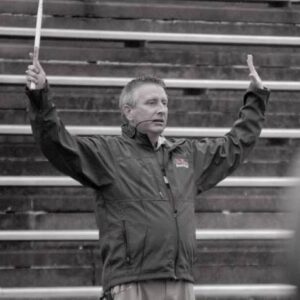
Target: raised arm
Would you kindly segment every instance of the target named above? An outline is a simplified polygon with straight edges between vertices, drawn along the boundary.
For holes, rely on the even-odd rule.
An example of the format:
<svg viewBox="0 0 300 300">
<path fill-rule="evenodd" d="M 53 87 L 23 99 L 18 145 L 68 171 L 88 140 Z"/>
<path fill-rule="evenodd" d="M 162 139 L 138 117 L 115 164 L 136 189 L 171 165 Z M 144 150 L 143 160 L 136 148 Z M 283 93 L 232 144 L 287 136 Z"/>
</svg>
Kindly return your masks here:
<svg viewBox="0 0 300 300">
<path fill-rule="evenodd" d="M 199 192 L 209 189 L 233 172 L 243 161 L 253 148 L 260 134 L 265 117 L 264 115 L 270 92 L 264 87 L 262 82 L 253 65 L 252 56 L 248 55 L 247 61 L 249 69 L 250 85 L 244 97 L 244 103 L 239 112 L 239 118 L 233 125 L 232 129 L 223 137 L 217 138 L 208 138 L 191 142 L 194 155 L 194 161 L 196 173 L 195 177 L 199 188 Z"/>
<path fill-rule="evenodd" d="M 29 106 L 29 115 L 34 137 L 44 155 L 57 169 L 65 174 L 70 176 L 82 183 L 82 184 L 96 188 L 110 183 L 113 171 L 111 166 L 108 162 L 112 160 L 111 153 L 106 139 L 102 137 L 92 137 L 94 138 L 73 136 L 68 132 L 58 115 L 54 104 L 49 97 L 49 88 L 45 72 L 38 61 L 33 65 L 28 66 L 26 73 L 26 93 L 30 101 Z M 31 81 L 35 83 L 36 87 L 34 90 L 30 90 Z"/>
</svg>

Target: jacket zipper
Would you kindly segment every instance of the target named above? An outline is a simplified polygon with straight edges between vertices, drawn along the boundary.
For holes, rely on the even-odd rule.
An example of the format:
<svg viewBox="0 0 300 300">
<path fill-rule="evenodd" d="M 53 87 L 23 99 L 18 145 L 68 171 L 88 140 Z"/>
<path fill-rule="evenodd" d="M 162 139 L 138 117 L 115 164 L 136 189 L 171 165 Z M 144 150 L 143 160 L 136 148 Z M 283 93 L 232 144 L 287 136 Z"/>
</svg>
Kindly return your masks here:
<svg viewBox="0 0 300 300">
<path fill-rule="evenodd" d="M 174 260 L 174 278 L 176 281 L 177 277 L 176 272 L 176 268 L 178 257 L 179 242 L 178 233 L 179 231 L 177 219 L 177 213 L 178 213 L 175 201 L 175 198 L 171 189 L 171 187 L 168 178 L 166 174 L 166 167 L 169 157 L 167 156 L 166 155 L 165 151 L 163 151 L 163 166 L 162 171 L 164 182 L 166 186 L 168 191 L 168 195 L 170 199 L 172 210 L 172 215 L 174 219 L 176 230 L 176 235 L 175 248 L 176 250 Z"/>
<path fill-rule="evenodd" d="M 122 221 L 123 227 L 123 232 L 125 248 L 125 260 L 127 264 L 131 264 L 131 259 L 129 250 L 128 239 L 126 228 L 125 220 Z"/>
</svg>

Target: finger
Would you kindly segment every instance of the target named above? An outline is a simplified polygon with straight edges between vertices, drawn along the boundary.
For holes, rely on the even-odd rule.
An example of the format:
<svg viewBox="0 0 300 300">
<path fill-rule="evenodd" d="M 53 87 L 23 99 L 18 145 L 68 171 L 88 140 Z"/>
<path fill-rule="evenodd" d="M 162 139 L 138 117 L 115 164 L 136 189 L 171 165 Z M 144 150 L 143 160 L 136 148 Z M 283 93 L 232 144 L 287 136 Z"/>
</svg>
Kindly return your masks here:
<svg viewBox="0 0 300 300">
<path fill-rule="evenodd" d="M 27 71 L 31 71 L 34 72 L 36 68 L 34 65 L 30 65 L 27 67 Z"/>
<path fill-rule="evenodd" d="M 27 75 L 26 75 L 25 79 L 26 77 L 26 82 L 29 83 L 30 81 L 30 77 L 31 76 Z"/>
<path fill-rule="evenodd" d="M 249 76 L 250 80 L 254 82 L 258 82 L 258 80 L 256 76 L 252 74 L 249 74 Z"/>
<path fill-rule="evenodd" d="M 36 60 L 35 65 L 36 68 L 37 70 L 38 75 L 43 69 L 40 64 L 39 60 Z"/>
<path fill-rule="evenodd" d="M 252 83 L 257 87 L 261 89 L 263 89 L 263 84 L 259 76 L 256 76 L 252 74 L 249 75 L 249 76 Z"/>
<path fill-rule="evenodd" d="M 249 76 L 251 80 L 257 82 L 261 82 L 261 80 L 257 73 L 253 74 L 254 73 L 250 73 Z"/>
<path fill-rule="evenodd" d="M 31 76 L 27 76 L 26 79 L 29 83 L 30 82 L 38 83 L 38 80 L 35 78 Z"/>
<path fill-rule="evenodd" d="M 37 78 L 33 76 L 28 75 L 28 76 L 25 77 L 29 80 L 28 81 L 37 83 L 38 82 L 38 78 Z"/>
<path fill-rule="evenodd" d="M 248 54 L 247 57 L 247 61 L 248 67 L 250 71 L 250 73 L 256 73 L 256 72 L 253 62 L 253 56 L 250 54 Z"/>
<path fill-rule="evenodd" d="M 28 66 L 29 69 L 33 70 L 38 74 L 43 71 L 43 69 L 39 61 L 40 60 L 37 60 L 33 62 L 33 64 Z M 30 53 L 30 56 L 33 57 L 33 55 L 34 54 Z"/>
<path fill-rule="evenodd" d="M 38 77 L 37 73 L 34 72 L 30 70 L 27 70 L 26 73 L 27 75 L 33 77 L 37 79 Z"/>
<path fill-rule="evenodd" d="M 26 81 L 29 83 L 33 82 L 33 83 L 37 84 L 38 83 L 38 79 L 29 75 L 26 76 Z"/>
<path fill-rule="evenodd" d="M 39 70 L 37 66 L 33 65 L 29 65 L 28 67 L 28 71 L 33 72 L 36 74 L 39 74 Z"/>
<path fill-rule="evenodd" d="M 37 63 L 38 59 L 37 61 L 37 54 L 35 50 L 32 54 L 32 52 L 29 53 L 29 56 L 32 60 L 34 68 L 35 66 L 38 74 L 39 70 Z"/>
</svg>

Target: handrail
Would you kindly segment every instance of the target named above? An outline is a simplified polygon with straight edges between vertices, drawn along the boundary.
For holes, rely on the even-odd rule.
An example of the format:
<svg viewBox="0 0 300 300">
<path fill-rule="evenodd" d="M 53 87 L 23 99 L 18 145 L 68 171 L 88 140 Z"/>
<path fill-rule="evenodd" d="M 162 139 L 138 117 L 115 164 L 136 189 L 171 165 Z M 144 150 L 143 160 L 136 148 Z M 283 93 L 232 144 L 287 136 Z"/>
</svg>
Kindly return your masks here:
<svg viewBox="0 0 300 300">
<path fill-rule="evenodd" d="M 300 2 L 300 0 L 250 0 L 252 1 L 246 0 L 214 0 L 214 2 L 235 2 L 251 4 L 254 3 L 276 3 L 299 4 Z M 191 1 L 205 2 L 208 0 L 192 0 Z"/>
<path fill-rule="evenodd" d="M 230 128 L 210 127 L 167 127 L 164 132 L 164 136 L 179 137 L 219 137 L 224 136 L 228 131 L 229 133 Z M 70 133 L 76 135 L 120 135 L 121 131 L 120 126 L 66 126 Z M 296 128 L 267 128 L 262 130 L 260 137 L 261 138 L 292 139 L 296 139 L 300 138 L 300 129 Z M 31 135 L 32 133 L 31 127 L 28 125 L 13 125 L 7 124 L 5 125 L 0 125 L 0 134 L 5 135 Z"/>
<path fill-rule="evenodd" d="M 234 90 L 245 90 L 249 85 L 249 81 L 245 80 L 221 80 L 213 79 L 215 80 L 205 79 L 164 79 L 167 88 L 176 88 L 199 89 L 221 89 L 225 90 L 229 89 Z M 105 77 L 73 76 L 47 76 L 49 83 L 54 86 L 99 86 L 122 87 L 132 79 L 127 77 Z M 264 81 L 265 86 L 274 91 L 300 91 L 300 85 L 299 81 Z M 0 74 L 0 84 L 25 85 L 25 75 Z"/>
<path fill-rule="evenodd" d="M 204 297 L 223 297 L 221 298 L 230 297 L 234 297 L 238 296 L 243 297 L 273 297 L 275 298 L 283 296 L 290 296 L 294 295 L 296 291 L 296 287 L 291 285 L 283 284 L 236 284 L 234 285 L 230 284 L 226 285 L 221 285 L 215 284 L 217 285 L 196 285 L 194 288 L 195 294 L 198 298 L 199 296 Z"/>
<path fill-rule="evenodd" d="M 0 241 L 99 241 L 99 230 L 0 230 Z M 196 229 L 195 235 L 197 240 L 276 240 L 283 239 L 283 240 L 292 238 L 294 233 L 290 230 L 278 229 L 246 229 L 242 230 L 230 229 L 200 229 Z"/>
<path fill-rule="evenodd" d="M 159 32 L 120 31 L 96 30 L 90 30 L 55 28 L 43 28 L 41 34 L 43 38 L 71 39 L 104 40 L 123 40 L 121 41 L 131 40 L 159 42 L 192 43 L 226 44 L 236 44 L 259 45 L 300 46 L 300 38 L 296 36 L 269 36 L 247 35 L 212 34 L 181 33 Z M 34 28 L 14 27 L 0 27 L 0 36 L 27 37 L 33 37 L 35 33 Z"/>
<path fill-rule="evenodd" d="M 231 2 L 248 3 L 248 4 L 255 3 L 289 3 L 293 3 L 297 4 L 300 3 L 300 0 L 249 0 L 251 1 L 247 0 L 214 0 L 214 2 Z M 205 2 L 208 0 L 190 0 L 192 1 L 196 1 L 201 2 L 201 1 Z"/>
<path fill-rule="evenodd" d="M 270 240 L 289 239 L 293 237 L 294 233 L 290 230 L 284 230 L 280 229 L 276 230 L 268 229 L 247 229 L 241 230 L 229 229 L 223 230 L 213 229 L 208 230 L 196 230 L 196 239 L 199 240 Z"/>
<path fill-rule="evenodd" d="M 223 180 L 217 184 L 217 187 L 291 187 L 299 184 L 300 179 L 296 177 L 256 177 L 236 176 L 228 177 Z M 78 187 L 82 185 L 79 182 L 69 177 L 65 176 L 0 176 L 0 186 L 42 186 L 51 187 L 55 186 Z"/>
<path fill-rule="evenodd" d="M 240 296 L 245 297 L 276 297 L 285 296 L 290 296 L 294 295 L 296 290 L 295 286 L 284 284 L 215 284 L 211 285 L 195 285 L 194 290 L 196 297 L 207 297 L 211 296 L 232 297 Z M 75 299 L 86 298 L 99 298 L 102 293 L 102 286 L 75 286 L 73 287 L 35 287 L 13 288 L 0 288 L 0 299 L 21 299 L 28 298 L 32 299 L 43 298 L 51 299 L 64 298 L 71 298 Z"/>
</svg>

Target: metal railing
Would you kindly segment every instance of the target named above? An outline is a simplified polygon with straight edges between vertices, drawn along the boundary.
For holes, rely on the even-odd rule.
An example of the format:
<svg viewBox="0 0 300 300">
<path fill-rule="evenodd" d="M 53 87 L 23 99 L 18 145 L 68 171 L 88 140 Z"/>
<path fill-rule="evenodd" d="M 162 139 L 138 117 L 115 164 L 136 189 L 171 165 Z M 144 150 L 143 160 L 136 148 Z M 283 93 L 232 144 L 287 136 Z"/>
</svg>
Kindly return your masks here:
<svg viewBox="0 0 300 300">
<path fill-rule="evenodd" d="M 216 34 L 177 33 L 163 32 L 150 32 L 128 31 L 89 30 L 54 28 L 43 28 L 41 34 L 43 38 L 69 39 L 92 40 L 118 40 L 125 41 L 130 40 L 141 41 L 160 42 L 183 43 L 195 43 L 218 44 L 236 44 L 257 45 L 300 46 L 300 38 L 296 36 L 270 36 L 248 35 Z M 0 36 L 19 37 L 33 37 L 35 34 L 35 28 L 15 27 L 0 27 Z"/>
<path fill-rule="evenodd" d="M 291 296 L 295 294 L 295 286 L 284 284 L 251 284 L 221 285 L 215 284 L 217 285 L 195 285 L 194 289 L 196 297 L 218 297 L 222 298 L 239 296 L 242 297 L 271 297 L 275 298 L 283 296 Z M 0 299 L 8 298 L 11 299 L 22 299 L 26 298 L 29 299 L 45 298 L 49 299 L 64 298 L 80 299 L 81 298 L 95 298 L 99 299 L 102 293 L 102 287 L 98 286 L 77 286 L 73 287 L 42 287 L 10 288 L 0 288 Z"/>
<path fill-rule="evenodd" d="M 95 241 L 99 240 L 99 230 L 0 230 L 0 241 Z M 200 229 L 196 229 L 195 234 L 197 240 L 284 240 L 292 238 L 294 233 L 290 230 L 278 229 L 246 229 L 242 230 L 230 229 Z"/>
<path fill-rule="evenodd" d="M 299 177 L 257 177 L 235 176 L 226 178 L 217 184 L 217 187 L 291 187 L 299 184 Z M 68 187 L 77 186 L 82 186 L 79 182 L 69 177 L 65 176 L 0 176 L 0 186 L 45 186 L 49 187 L 58 186 L 64 186 Z"/>
<path fill-rule="evenodd" d="M 206 127 L 167 127 L 164 132 L 164 136 L 179 137 L 220 137 L 229 132 L 230 128 Z M 121 130 L 120 126 L 65 126 L 71 134 L 78 135 L 121 135 Z M 263 129 L 261 133 L 260 138 L 290 139 L 296 139 L 300 138 L 300 129 L 296 128 L 269 128 L 267 129 Z M 31 127 L 28 125 L 18 125 L 6 124 L 4 125 L 0 125 L 0 134 L 5 135 L 31 135 L 32 133 Z"/>
<path fill-rule="evenodd" d="M 221 80 L 191 79 L 164 79 L 167 88 L 175 88 L 198 89 L 244 90 L 249 86 L 249 81 L 245 80 Z M 47 76 L 49 83 L 54 86 L 89 86 L 122 87 L 126 85 L 132 78 L 124 77 L 111 77 L 67 76 Z M 299 81 L 264 81 L 264 85 L 274 91 L 300 91 L 300 85 Z M 0 74 L 0 84 L 25 85 L 25 75 Z"/>
</svg>

